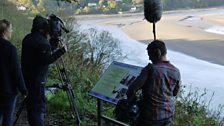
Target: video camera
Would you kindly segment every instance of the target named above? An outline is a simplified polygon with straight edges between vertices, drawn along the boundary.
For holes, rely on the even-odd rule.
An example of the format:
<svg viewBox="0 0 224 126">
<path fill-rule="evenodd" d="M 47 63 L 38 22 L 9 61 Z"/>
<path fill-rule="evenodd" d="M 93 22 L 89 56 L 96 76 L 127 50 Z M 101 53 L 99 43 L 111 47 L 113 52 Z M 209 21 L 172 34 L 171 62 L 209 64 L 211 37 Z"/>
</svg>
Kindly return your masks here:
<svg viewBox="0 0 224 126">
<path fill-rule="evenodd" d="M 52 13 L 49 17 L 48 21 L 50 28 L 50 36 L 54 38 L 57 38 L 61 36 L 62 34 L 62 30 L 67 33 L 69 33 L 69 30 L 66 29 L 64 24 L 62 20 L 60 18 L 53 14 Z"/>
<path fill-rule="evenodd" d="M 131 124 L 135 124 L 136 123 L 140 113 L 141 103 L 141 101 L 137 100 L 137 99 L 131 102 L 126 99 L 122 99 L 120 100 L 119 100 L 114 110 L 114 114 L 117 120 L 122 122 L 126 122 Z"/>
<path fill-rule="evenodd" d="M 69 33 L 70 31 L 66 29 L 64 23 L 60 18 L 53 14 L 52 13 L 49 17 L 48 21 L 49 27 L 50 39 L 50 43 L 53 49 L 57 48 L 57 46 L 59 45 L 61 34 L 62 36 L 62 31 L 66 32 L 64 33 Z"/>
</svg>

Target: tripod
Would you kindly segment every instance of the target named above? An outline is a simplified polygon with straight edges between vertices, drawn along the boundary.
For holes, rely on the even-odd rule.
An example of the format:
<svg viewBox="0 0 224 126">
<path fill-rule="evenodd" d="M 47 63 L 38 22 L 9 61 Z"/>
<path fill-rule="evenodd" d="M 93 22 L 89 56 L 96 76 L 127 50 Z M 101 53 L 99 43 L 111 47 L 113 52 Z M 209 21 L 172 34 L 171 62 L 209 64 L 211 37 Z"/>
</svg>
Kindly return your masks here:
<svg viewBox="0 0 224 126">
<path fill-rule="evenodd" d="M 66 67 L 65 66 L 63 57 L 61 57 L 57 62 L 56 64 L 57 68 L 57 69 L 59 73 L 61 84 L 55 84 L 51 86 L 47 86 L 49 87 L 53 87 L 64 90 L 65 91 L 66 91 L 70 105 L 72 118 L 73 118 L 77 117 L 76 118 L 75 122 L 76 121 L 78 126 L 80 126 L 81 121 L 80 118 L 77 108 L 75 101 L 75 98 L 71 83 L 71 81 L 66 71 Z"/>
<path fill-rule="evenodd" d="M 66 69 L 63 57 L 61 57 L 61 59 L 60 57 L 56 63 L 57 70 L 59 74 L 61 83 L 59 84 L 54 84 L 50 86 L 46 86 L 49 87 L 53 87 L 64 90 L 65 91 L 66 91 L 68 98 L 68 100 L 70 104 L 72 118 L 75 118 L 78 126 L 80 126 L 81 120 L 77 109 L 74 93 L 72 88 L 71 81 L 66 70 Z M 62 46 L 63 44 L 62 40 L 58 39 L 59 43 L 59 46 Z"/>
</svg>

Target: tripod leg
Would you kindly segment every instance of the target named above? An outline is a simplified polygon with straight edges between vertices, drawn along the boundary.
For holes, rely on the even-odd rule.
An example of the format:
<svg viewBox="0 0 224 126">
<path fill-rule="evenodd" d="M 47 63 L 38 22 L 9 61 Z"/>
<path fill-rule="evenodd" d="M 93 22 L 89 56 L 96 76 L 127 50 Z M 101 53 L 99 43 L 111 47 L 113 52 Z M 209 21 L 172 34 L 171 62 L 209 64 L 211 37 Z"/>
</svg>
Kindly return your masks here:
<svg viewBox="0 0 224 126">
<path fill-rule="evenodd" d="M 80 126 L 81 121 L 77 108 L 75 101 L 75 98 L 72 90 L 71 89 L 67 89 L 66 93 L 67 92 L 68 99 L 70 104 L 70 106 L 72 110 L 72 115 L 76 117 L 76 121 L 78 125 L 79 126 Z"/>
<path fill-rule="evenodd" d="M 21 104 L 16 114 L 16 118 L 13 124 L 13 126 L 16 126 L 16 124 L 23 110 L 24 109 L 27 102 L 27 96 L 21 103 Z"/>
<path fill-rule="evenodd" d="M 63 58 L 62 56 L 59 60 L 59 61 L 56 65 L 58 70 L 62 85 L 64 86 L 62 87 L 66 87 L 62 90 L 65 90 L 67 94 L 70 105 L 72 112 L 73 113 L 71 113 L 74 118 L 76 115 L 76 121 L 79 126 L 80 126 L 81 121 L 80 118 L 76 105 L 75 101 L 75 97 L 73 92 L 72 87 L 70 87 L 71 82 L 68 75 L 66 71 L 66 69 Z"/>
<path fill-rule="evenodd" d="M 18 120 L 20 115 L 18 116 L 16 116 L 16 118 L 14 122 L 13 126 L 16 126 L 16 124 Z M 20 114 L 21 114 L 21 113 L 20 112 Z"/>
</svg>

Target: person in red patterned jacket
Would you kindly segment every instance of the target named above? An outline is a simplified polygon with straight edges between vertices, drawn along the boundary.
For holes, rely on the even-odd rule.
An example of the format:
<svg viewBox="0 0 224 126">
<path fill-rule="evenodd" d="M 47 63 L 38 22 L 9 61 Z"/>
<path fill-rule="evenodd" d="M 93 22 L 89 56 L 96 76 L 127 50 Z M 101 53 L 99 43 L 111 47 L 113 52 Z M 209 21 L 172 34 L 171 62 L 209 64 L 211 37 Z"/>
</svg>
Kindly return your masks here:
<svg viewBox="0 0 224 126">
<path fill-rule="evenodd" d="M 141 89 L 142 90 L 143 100 L 141 108 L 140 115 L 137 120 L 137 126 L 169 126 L 171 125 L 171 121 L 174 114 L 175 109 L 174 106 L 174 101 L 173 97 L 177 95 L 180 88 L 181 79 L 179 69 L 177 68 L 168 61 L 166 56 L 167 52 L 166 46 L 164 42 L 159 40 L 155 40 L 149 44 L 147 48 L 149 58 L 152 62 L 152 64 L 150 63 L 145 67 L 142 70 L 140 74 L 137 78 L 129 87 L 127 92 L 128 100 L 130 100 L 131 101 L 137 91 Z"/>
</svg>

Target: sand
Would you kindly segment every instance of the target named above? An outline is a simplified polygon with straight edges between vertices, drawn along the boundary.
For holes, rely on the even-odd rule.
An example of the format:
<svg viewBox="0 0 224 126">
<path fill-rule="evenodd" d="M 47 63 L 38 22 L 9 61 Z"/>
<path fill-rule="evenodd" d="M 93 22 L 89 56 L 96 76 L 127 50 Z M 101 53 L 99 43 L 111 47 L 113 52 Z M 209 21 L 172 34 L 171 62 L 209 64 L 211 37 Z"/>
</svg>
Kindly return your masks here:
<svg viewBox="0 0 224 126">
<path fill-rule="evenodd" d="M 186 17 L 187 16 L 165 16 L 156 24 L 157 28 L 156 29 L 158 38 L 164 40 L 169 40 L 182 39 L 195 41 L 196 40 L 223 40 L 224 36 L 223 35 L 219 35 L 206 32 L 205 32 L 201 29 L 196 27 L 186 26 L 177 23 L 177 22 L 182 19 Z M 142 22 L 128 26 L 122 29 L 131 37 L 131 38 L 142 41 L 143 40 L 148 40 L 153 39 L 152 28 L 152 24 L 151 24 L 146 21 L 141 21 L 141 19 L 139 20 Z M 218 23 L 224 26 L 224 22 L 222 22 L 218 19 L 213 19 L 216 17 L 220 17 L 220 15 L 204 15 L 199 16 L 203 18 L 203 22 L 206 21 L 215 22 L 213 23 Z M 137 18 L 136 21 L 138 21 Z"/>
<path fill-rule="evenodd" d="M 184 14 L 178 13 L 178 12 L 166 14 L 163 15 L 161 20 L 156 23 L 157 38 L 165 41 L 167 45 L 168 49 L 186 54 L 197 58 L 211 62 L 217 64 L 224 65 L 224 60 L 223 56 L 224 52 L 224 35 L 207 32 L 206 33 L 205 29 L 213 26 L 214 25 L 224 26 L 224 14 L 216 14 L 204 12 L 196 14 L 194 13 L 198 11 L 191 12 L 184 12 Z M 137 16 L 124 17 L 112 18 L 107 20 L 103 20 L 98 23 L 105 24 L 116 25 L 120 27 L 126 34 L 132 38 L 141 42 L 148 43 L 153 40 L 152 24 L 143 19 L 144 17 L 142 13 Z M 192 15 L 197 19 L 196 21 L 188 20 L 182 20 Z"/>
</svg>

